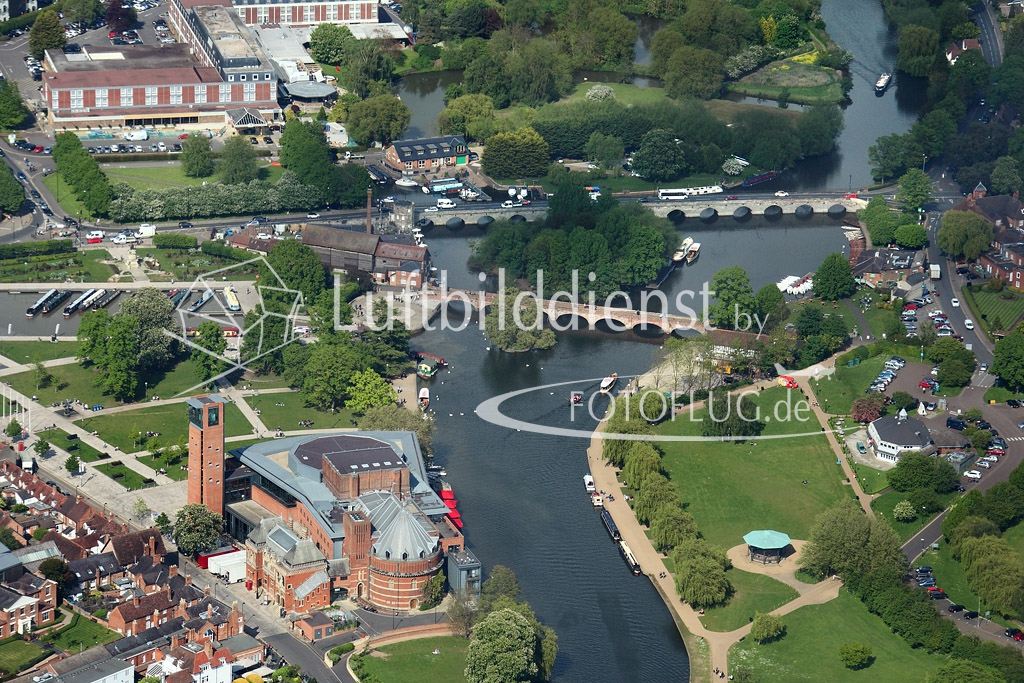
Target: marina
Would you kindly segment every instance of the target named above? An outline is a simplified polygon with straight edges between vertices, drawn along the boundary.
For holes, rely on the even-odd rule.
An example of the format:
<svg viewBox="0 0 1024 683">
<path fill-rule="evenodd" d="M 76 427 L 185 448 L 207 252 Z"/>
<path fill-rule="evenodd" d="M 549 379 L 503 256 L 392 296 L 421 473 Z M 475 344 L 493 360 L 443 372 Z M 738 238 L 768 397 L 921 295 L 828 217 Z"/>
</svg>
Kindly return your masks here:
<svg viewBox="0 0 1024 683">
<path fill-rule="evenodd" d="M 86 301 L 95 293 L 96 289 L 88 289 L 76 298 L 73 302 L 64 308 L 63 315 L 64 318 L 68 318 L 78 312 L 84 303 Z"/>
<path fill-rule="evenodd" d="M 26 315 L 29 319 L 33 317 L 42 310 L 45 303 L 57 295 L 58 290 L 52 289 L 45 293 L 31 306 L 27 310 Z"/>
</svg>

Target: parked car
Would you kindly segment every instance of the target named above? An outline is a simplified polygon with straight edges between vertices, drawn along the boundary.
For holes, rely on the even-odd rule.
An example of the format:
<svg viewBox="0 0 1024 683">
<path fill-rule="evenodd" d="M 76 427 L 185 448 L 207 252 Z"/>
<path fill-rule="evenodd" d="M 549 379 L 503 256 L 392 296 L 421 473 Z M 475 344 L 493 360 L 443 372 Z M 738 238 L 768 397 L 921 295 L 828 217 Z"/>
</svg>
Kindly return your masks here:
<svg viewBox="0 0 1024 683">
<path fill-rule="evenodd" d="M 967 611 L 963 613 L 963 618 L 967 620 L 972 620 L 978 617 L 979 613 L 975 611 Z"/>
<path fill-rule="evenodd" d="M 274 144 L 273 143 L 273 139 L 269 136 L 264 136 L 263 138 L 263 142 L 268 145 Z"/>
<path fill-rule="evenodd" d="M 319 219 L 321 215 L 317 212 L 309 212 L 307 215 L 307 219 Z M 435 208 L 437 207 L 432 207 Z"/>
<path fill-rule="evenodd" d="M 942 600 L 948 598 L 947 594 L 941 589 L 937 589 L 932 592 L 928 593 L 930 598 L 936 600 Z"/>
<path fill-rule="evenodd" d="M 991 467 L 991 463 L 987 461 L 984 460 L 980 460 L 975 463 L 976 466 L 981 468 L 984 469 L 990 469 Z"/>
<path fill-rule="evenodd" d="M 188 221 L 179 221 L 178 226 L 180 228 L 189 228 L 194 227 L 192 223 Z"/>
<path fill-rule="evenodd" d="M 982 478 L 982 473 L 976 470 L 969 470 L 964 473 L 964 475 L 966 478 L 977 481 Z"/>
<path fill-rule="evenodd" d="M 859 453 L 862 454 L 866 454 L 866 448 L 864 443 L 862 442 L 856 442 L 856 447 Z"/>
<path fill-rule="evenodd" d="M 949 613 L 956 613 L 963 612 L 965 608 L 961 605 L 953 603 L 946 608 Z"/>
<path fill-rule="evenodd" d="M 1021 408 L 1021 402 L 1015 399 L 1010 399 L 1006 401 L 1006 405 L 1009 407 L 1014 408 Z"/>
</svg>

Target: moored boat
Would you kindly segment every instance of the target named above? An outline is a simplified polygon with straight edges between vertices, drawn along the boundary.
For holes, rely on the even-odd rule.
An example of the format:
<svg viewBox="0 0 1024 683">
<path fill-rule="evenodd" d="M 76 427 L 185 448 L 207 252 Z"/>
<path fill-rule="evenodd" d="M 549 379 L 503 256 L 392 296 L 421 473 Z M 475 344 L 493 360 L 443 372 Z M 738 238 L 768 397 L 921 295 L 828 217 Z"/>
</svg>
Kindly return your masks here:
<svg viewBox="0 0 1024 683">
<path fill-rule="evenodd" d="M 93 304 L 92 309 L 95 311 L 106 307 L 120 295 L 121 291 L 116 289 L 109 291 L 102 297 Z"/>
<path fill-rule="evenodd" d="M 596 486 L 593 477 L 589 474 L 583 476 L 585 486 L 585 490 L 591 493 L 596 492 Z"/>
<path fill-rule="evenodd" d="M 601 514 L 601 518 L 606 528 L 610 535 L 613 542 L 617 542 L 621 541 L 621 535 L 612 517 L 610 512 L 606 510 L 602 510 Z"/>
<path fill-rule="evenodd" d="M 61 290 L 49 298 L 43 303 L 42 312 L 44 314 L 48 314 L 58 309 L 62 303 L 68 299 L 73 293 L 69 290 Z"/>
<path fill-rule="evenodd" d="M 211 300 L 214 296 L 214 292 L 207 288 L 200 296 L 196 302 L 195 302 L 188 308 L 188 312 L 193 313 L 197 312 Z"/>
<path fill-rule="evenodd" d="M 880 76 L 876 82 L 875 87 L 875 92 L 879 94 L 884 93 L 891 81 L 891 74 L 888 72 L 883 72 Z"/>
<path fill-rule="evenodd" d="M 618 378 L 617 373 L 613 373 L 603 379 L 600 385 L 599 392 L 605 394 L 609 393 L 616 383 Z"/>
<path fill-rule="evenodd" d="M 68 318 L 70 317 L 80 309 L 83 303 L 87 300 L 95 293 L 96 289 L 89 289 L 78 297 L 70 304 L 64 308 L 63 317 Z"/>
<path fill-rule="evenodd" d="M 442 357 L 423 352 L 417 352 L 417 375 L 422 379 L 429 379 L 433 378 L 441 367 L 447 366 L 447 362 Z"/>
<path fill-rule="evenodd" d="M 430 393 L 428 388 L 424 387 L 420 389 L 418 397 L 420 407 L 425 410 L 429 406 L 430 400 Z"/>
<path fill-rule="evenodd" d="M 620 541 L 618 542 L 620 553 L 628 566 L 634 575 L 640 575 L 642 571 L 641 567 L 628 545 L 625 541 Z"/>
<path fill-rule="evenodd" d="M 90 310 L 96 302 L 103 298 L 106 293 L 106 289 L 96 289 L 91 296 L 81 303 L 80 307 L 83 312 Z"/>
<path fill-rule="evenodd" d="M 693 245 L 694 241 L 692 237 L 686 237 L 672 256 L 672 261 L 676 263 L 682 262 L 686 257 L 690 248 Z"/>
<path fill-rule="evenodd" d="M 31 306 L 26 310 L 26 317 L 31 318 L 42 310 L 43 306 L 48 299 L 58 293 L 58 289 L 50 289 L 45 293 Z"/>
<path fill-rule="evenodd" d="M 686 253 L 686 263 L 691 264 L 698 258 L 701 247 L 701 243 L 697 242 L 692 243 Z"/>
<path fill-rule="evenodd" d="M 591 499 L 593 507 L 598 508 L 604 508 L 604 497 L 599 493 L 595 492 L 591 494 Z"/>
<path fill-rule="evenodd" d="M 420 185 L 416 181 L 410 178 L 404 177 L 395 181 L 395 185 L 401 187 L 415 188 Z"/>
</svg>

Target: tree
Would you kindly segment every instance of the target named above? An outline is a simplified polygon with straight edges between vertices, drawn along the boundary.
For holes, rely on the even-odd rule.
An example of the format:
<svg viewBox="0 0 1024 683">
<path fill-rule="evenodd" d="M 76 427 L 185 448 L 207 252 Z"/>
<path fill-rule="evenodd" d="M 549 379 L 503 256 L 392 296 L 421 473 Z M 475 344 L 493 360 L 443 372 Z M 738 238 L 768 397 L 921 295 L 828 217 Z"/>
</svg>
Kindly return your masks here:
<svg viewBox="0 0 1024 683">
<path fill-rule="evenodd" d="M 348 56 L 355 46 L 356 40 L 347 26 L 326 23 L 318 25 L 310 34 L 309 41 L 311 56 L 318 62 L 331 65 L 341 65 L 345 63 Z"/>
<path fill-rule="evenodd" d="M 22 545 L 15 536 L 12 530 L 8 527 L 0 528 L 0 542 L 10 550 L 16 550 L 22 547 Z"/>
<path fill-rule="evenodd" d="M 210 510 L 202 504 L 188 504 L 180 509 L 175 518 L 173 538 L 179 550 L 189 556 L 194 557 L 200 553 L 216 548 L 218 540 L 223 529 L 224 520 L 219 513 Z"/>
<path fill-rule="evenodd" d="M 135 500 L 130 507 L 132 515 L 138 519 L 140 523 L 144 522 L 146 517 L 151 517 L 152 510 L 147 502 L 140 497 Z"/>
<path fill-rule="evenodd" d="M 882 181 L 896 177 L 905 167 L 907 136 L 894 133 L 889 135 L 880 137 L 876 140 L 874 145 L 869 147 L 868 156 L 872 169 L 873 178 Z"/>
<path fill-rule="evenodd" d="M 24 188 L 14 177 L 10 167 L 5 170 L 0 172 L 0 210 L 9 214 L 14 214 L 18 212 L 25 201 L 25 192 Z M 4 85 L 10 81 L 3 80 Z"/>
<path fill-rule="evenodd" d="M 944 253 L 953 258 L 958 259 L 976 260 L 983 253 L 989 249 L 993 236 L 992 226 L 982 217 L 972 212 L 951 210 L 942 215 L 942 222 L 937 234 L 937 244 Z"/>
<path fill-rule="evenodd" d="M 342 344 L 327 344 L 320 342 L 313 345 L 313 349 L 308 357 L 302 377 L 302 394 L 306 403 L 322 410 L 336 411 L 341 405 L 352 377 L 359 367 L 365 367 L 365 359 L 354 345 Z"/>
<path fill-rule="evenodd" d="M 665 91 L 668 96 L 675 99 L 687 97 L 695 97 L 699 99 L 711 99 L 720 96 L 723 73 L 723 58 L 710 50 L 684 45 L 676 49 L 668 59 L 662 77 L 665 83 Z"/>
<path fill-rule="evenodd" d="M 871 664 L 874 659 L 872 649 L 869 645 L 857 642 L 843 643 L 839 649 L 839 653 L 840 659 L 845 667 L 855 670 L 866 668 Z"/>
<path fill-rule="evenodd" d="M 667 504 L 678 503 L 678 494 L 675 487 L 661 473 L 651 473 L 643 481 L 635 497 L 634 512 L 640 524 L 650 524 L 654 517 L 655 513 Z"/>
<path fill-rule="evenodd" d="M 624 147 L 621 139 L 611 135 L 606 135 L 594 130 L 584 148 L 584 153 L 587 159 L 608 168 L 621 161 L 624 155 Z"/>
<path fill-rule="evenodd" d="M 472 633 L 472 628 L 476 621 L 478 613 L 476 606 L 464 590 L 454 592 L 446 613 L 450 629 L 453 635 L 468 639 Z"/>
<path fill-rule="evenodd" d="M 120 310 L 113 318 L 115 325 L 119 319 L 123 328 L 116 330 L 107 330 L 112 342 L 125 335 L 135 340 L 124 339 L 121 348 L 124 352 L 124 362 L 139 372 L 146 373 L 165 369 L 171 366 L 176 359 L 177 341 L 169 335 L 165 334 L 165 330 L 178 331 L 173 306 L 164 292 L 154 287 L 143 287 L 132 297 L 122 302 Z M 108 348 L 108 358 L 116 355 Z"/>
<path fill-rule="evenodd" d="M 70 23 L 76 22 L 91 25 L 98 19 L 103 17 L 105 9 L 103 3 L 98 0 L 64 0 L 61 6 L 64 14 L 64 19 Z"/>
<path fill-rule="evenodd" d="M 928 75 L 939 51 L 939 34 L 926 27 L 911 24 L 902 27 L 899 34 L 898 47 L 897 68 L 911 76 L 924 77 Z"/>
<path fill-rule="evenodd" d="M 622 473 L 623 482 L 635 489 L 639 489 L 646 476 L 650 474 L 660 472 L 661 468 L 661 453 L 648 441 L 636 441 L 631 443 L 625 457 L 625 463 Z"/>
<path fill-rule="evenodd" d="M 58 557 L 49 557 L 40 563 L 38 570 L 45 578 L 54 581 L 57 585 L 58 592 L 62 593 L 66 585 L 75 579 L 74 575 L 70 572 L 67 563 L 62 559 Z"/>
<path fill-rule="evenodd" d="M 876 396 L 868 396 L 854 399 L 851 409 L 851 414 L 854 419 L 859 422 L 871 422 L 879 418 L 884 412 L 884 407 L 883 398 Z"/>
<path fill-rule="evenodd" d="M 819 156 L 831 152 L 835 147 L 835 142 L 845 125 L 842 110 L 835 104 L 829 105 L 817 105 L 805 111 L 796 122 L 797 135 L 800 141 L 802 155 L 806 157 Z"/>
<path fill-rule="evenodd" d="M 895 491 L 904 493 L 920 489 L 924 489 L 939 493 L 945 493 L 953 490 L 957 482 L 956 473 L 951 464 L 942 459 L 937 459 L 916 451 L 902 455 L 896 467 L 888 471 L 887 476 L 888 481 Z"/>
<path fill-rule="evenodd" d="M 940 365 L 937 379 L 941 386 L 961 387 L 966 386 L 970 382 L 973 372 L 973 364 L 969 366 L 960 359 L 953 358 L 946 361 Z"/>
<path fill-rule="evenodd" d="M 765 332 L 776 328 L 786 322 L 789 314 L 783 294 L 776 285 L 770 284 L 762 287 L 755 293 L 754 302 L 760 320 L 765 326 Z"/>
<path fill-rule="evenodd" d="M 1007 679 L 995 668 L 963 659 L 951 659 L 937 670 L 929 679 L 929 683 L 1004 683 Z"/>
<path fill-rule="evenodd" d="M 883 520 L 870 520 L 863 513 L 857 503 L 851 500 L 844 500 L 818 515 L 800 559 L 800 565 L 813 574 L 820 576 L 837 574 L 845 578 L 863 575 L 872 571 L 901 571 L 906 561 L 900 550 L 901 543 L 890 525 Z"/>
<path fill-rule="evenodd" d="M 15 81 L 5 79 L 0 85 L 0 129 L 9 130 L 15 129 L 23 123 L 28 116 L 28 111 L 24 104 L 17 85 Z"/>
<path fill-rule="evenodd" d="M 160 512 L 154 520 L 155 526 L 164 534 L 169 534 L 172 529 L 172 524 L 170 519 L 165 512 Z"/>
<path fill-rule="evenodd" d="M 755 311 L 753 292 L 746 271 L 740 266 L 732 266 L 716 271 L 711 284 L 716 301 L 709 309 L 710 316 L 716 327 L 726 329 L 737 329 L 737 320 L 745 321 L 744 316 Z"/>
<path fill-rule="evenodd" d="M 445 579 L 444 572 L 442 571 L 424 583 L 421 597 L 422 599 L 421 609 L 429 609 L 439 604 L 444 596 L 444 588 Z"/>
<path fill-rule="evenodd" d="M 481 162 L 483 172 L 494 177 L 511 179 L 538 177 L 546 173 L 549 156 L 549 145 L 533 128 L 527 127 L 494 135 L 487 139 Z"/>
<path fill-rule="evenodd" d="M 209 138 L 204 135 L 192 133 L 182 142 L 182 151 L 180 158 L 183 170 L 186 176 L 199 178 L 211 176 L 214 171 L 214 160 Z"/>
<path fill-rule="evenodd" d="M 720 391 L 712 394 L 708 403 L 708 409 L 702 423 L 702 436 L 718 437 L 724 440 L 731 438 L 757 436 L 763 431 L 766 424 L 758 419 L 758 407 L 750 396 L 741 394 L 735 395 Z"/>
<path fill-rule="evenodd" d="M 326 272 L 318 255 L 312 248 L 297 240 L 284 240 L 277 243 L 267 255 L 267 262 L 287 288 L 301 292 L 307 306 L 313 304 L 326 286 Z M 290 296 L 284 303 L 290 307 L 292 303 Z M 264 292 L 265 296 L 272 296 L 274 292 Z"/>
<path fill-rule="evenodd" d="M 545 349 L 553 347 L 557 341 L 553 331 L 542 326 L 542 317 L 534 297 L 520 297 L 521 291 L 513 286 L 506 289 L 504 305 L 492 305 L 485 316 L 485 332 L 487 339 L 503 351 L 524 351 L 534 349 Z"/>
<path fill-rule="evenodd" d="M 124 31 L 132 27 L 137 22 L 137 15 L 136 11 L 132 6 L 124 7 L 121 0 L 106 0 L 105 20 L 110 30 L 119 32 Z"/>
<path fill-rule="evenodd" d="M 697 525 L 691 514 L 684 510 L 677 504 L 669 503 L 661 507 L 655 514 L 650 526 L 650 535 L 656 549 L 662 552 L 666 552 L 672 549 L 687 539 L 697 537 L 698 533 Z"/>
<path fill-rule="evenodd" d="M 901 224 L 895 231 L 894 238 L 896 242 L 900 247 L 908 249 L 921 249 L 927 242 L 927 233 L 924 226 L 916 222 Z"/>
<path fill-rule="evenodd" d="M 913 409 L 917 406 L 918 400 L 909 393 L 904 391 L 897 391 L 892 394 L 892 405 L 896 411 L 903 410 L 909 411 Z"/>
<path fill-rule="evenodd" d="M 22 434 L 23 428 L 17 420 L 12 418 L 5 429 L 5 433 L 9 438 L 16 439 Z"/>
<path fill-rule="evenodd" d="M 189 358 L 196 367 L 197 375 L 204 380 L 209 380 L 221 373 L 225 367 L 225 363 L 216 357 L 224 354 L 227 344 L 223 331 L 218 324 L 207 319 L 197 328 L 197 335 L 193 342 L 200 348 L 193 348 Z"/>
<path fill-rule="evenodd" d="M 72 475 L 76 475 L 81 473 L 81 463 L 79 459 L 76 455 L 72 454 L 67 459 L 65 462 L 65 469 Z"/>
<path fill-rule="evenodd" d="M 896 195 L 897 202 L 904 211 L 915 211 L 930 200 L 932 192 L 932 180 L 925 172 L 917 168 L 912 168 L 899 178 L 899 188 Z"/>
<path fill-rule="evenodd" d="M 900 500 L 894 507 L 893 512 L 893 516 L 897 521 L 906 523 L 914 520 L 917 515 L 914 505 L 907 500 Z"/>
<path fill-rule="evenodd" d="M 838 252 L 827 255 L 813 277 L 814 292 L 823 299 L 835 301 L 850 296 L 856 289 L 856 285 L 848 259 Z"/>
<path fill-rule="evenodd" d="M 33 450 L 37 457 L 41 457 L 45 455 L 51 448 L 51 444 L 44 439 L 39 439 L 34 445 Z"/>
<path fill-rule="evenodd" d="M 394 387 L 371 368 L 361 372 L 355 372 L 352 376 L 347 391 L 350 397 L 346 402 L 345 407 L 358 415 L 369 409 L 394 404 L 397 400 L 397 393 Z"/>
<path fill-rule="evenodd" d="M 489 614 L 474 626 L 466 658 L 465 677 L 469 683 L 490 683 L 498 681 L 530 681 L 539 672 L 534 657 L 537 640 L 536 634 L 528 619 L 514 610 L 506 608 Z"/>
<path fill-rule="evenodd" d="M 991 372 L 999 377 L 1005 385 L 1015 392 L 1021 391 L 1024 387 L 1024 330 L 1018 327 L 996 343 Z"/>
<path fill-rule="evenodd" d="M 996 159 L 994 167 L 991 174 L 990 189 L 995 193 L 1000 194 L 1012 194 L 1020 191 L 1024 183 L 1021 178 L 1019 171 L 1017 159 L 1011 156 L 1003 156 Z"/>
<path fill-rule="evenodd" d="M 403 101 L 389 94 L 369 98 L 352 105 L 349 110 L 347 128 L 349 134 L 358 144 L 368 146 L 376 141 L 386 146 L 393 140 L 401 136 L 408 126 L 412 113 Z"/>
<path fill-rule="evenodd" d="M 480 587 L 480 612 L 490 612 L 493 605 L 504 598 L 514 602 L 518 602 L 521 591 L 519 587 L 519 580 L 511 569 L 501 564 L 496 564 L 487 578 Z"/>
<path fill-rule="evenodd" d="M 432 452 L 432 438 L 435 431 L 435 424 L 432 418 L 427 419 L 401 406 L 392 404 L 368 408 L 359 422 L 360 429 L 370 431 L 410 431 L 416 433 L 421 450 L 428 454 Z"/>
<path fill-rule="evenodd" d="M 458 97 L 448 102 L 446 107 L 438 116 L 438 132 L 443 135 L 463 134 L 470 139 L 482 142 L 495 133 L 495 114 L 493 101 L 487 95 L 479 94 L 471 94 Z"/>
<path fill-rule="evenodd" d="M 755 612 L 750 633 L 751 637 L 759 644 L 763 644 L 777 639 L 784 634 L 785 628 L 778 616 L 768 613 Z"/>
<path fill-rule="evenodd" d="M 66 36 L 64 28 L 56 12 L 50 8 L 39 13 L 30 31 L 28 42 L 28 50 L 30 55 L 37 59 L 41 59 L 45 50 L 54 49 L 61 50 L 66 44 Z"/>
<path fill-rule="evenodd" d="M 259 170 L 256 153 L 253 147 L 247 139 L 239 134 L 229 138 L 224 145 L 217 167 L 222 182 L 227 185 L 239 185 L 251 182 L 259 177 Z"/>
<path fill-rule="evenodd" d="M 633 158 L 633 171 L 646 180 L 652 182 L 657 182 L 673 180 L 684 174 L 687 169 L 685 158 L 672 133 L 664 129 L 653 129 L 644 134 L 639 147 Z"/>
<path fill-rule="evenodd" d="M 677 559 L 676 566 L 675 583 L 677 594 L 696 608 L 710 607 L 724 602 L 730 590 L 730 585 L 721 564 L 712 558 L 704 556 L 688 558 L 681 557 L 681 553 L 674 553 L 672 558 Z"/>
</svg>

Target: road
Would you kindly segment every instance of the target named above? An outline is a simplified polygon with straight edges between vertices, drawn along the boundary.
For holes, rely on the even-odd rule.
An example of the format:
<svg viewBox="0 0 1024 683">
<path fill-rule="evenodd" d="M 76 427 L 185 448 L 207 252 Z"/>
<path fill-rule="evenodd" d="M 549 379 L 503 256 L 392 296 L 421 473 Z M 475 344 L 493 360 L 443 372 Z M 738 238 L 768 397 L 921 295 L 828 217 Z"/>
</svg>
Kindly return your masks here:
<svg viewBox="0 0 1024 683">
<path fill-rule="evenodd" d="M 1002 62 L 1003 58 L 1002 54 L 1003 48 L 1001 32 L 998 27 L 998 21 L 991 4 L 986 2 L 979 2 L 971 8 L 973 17 L 980 30 L 980 40 L 983 54 L 987 62 L 994 67 L 999 66 Z"/>
</svg>

